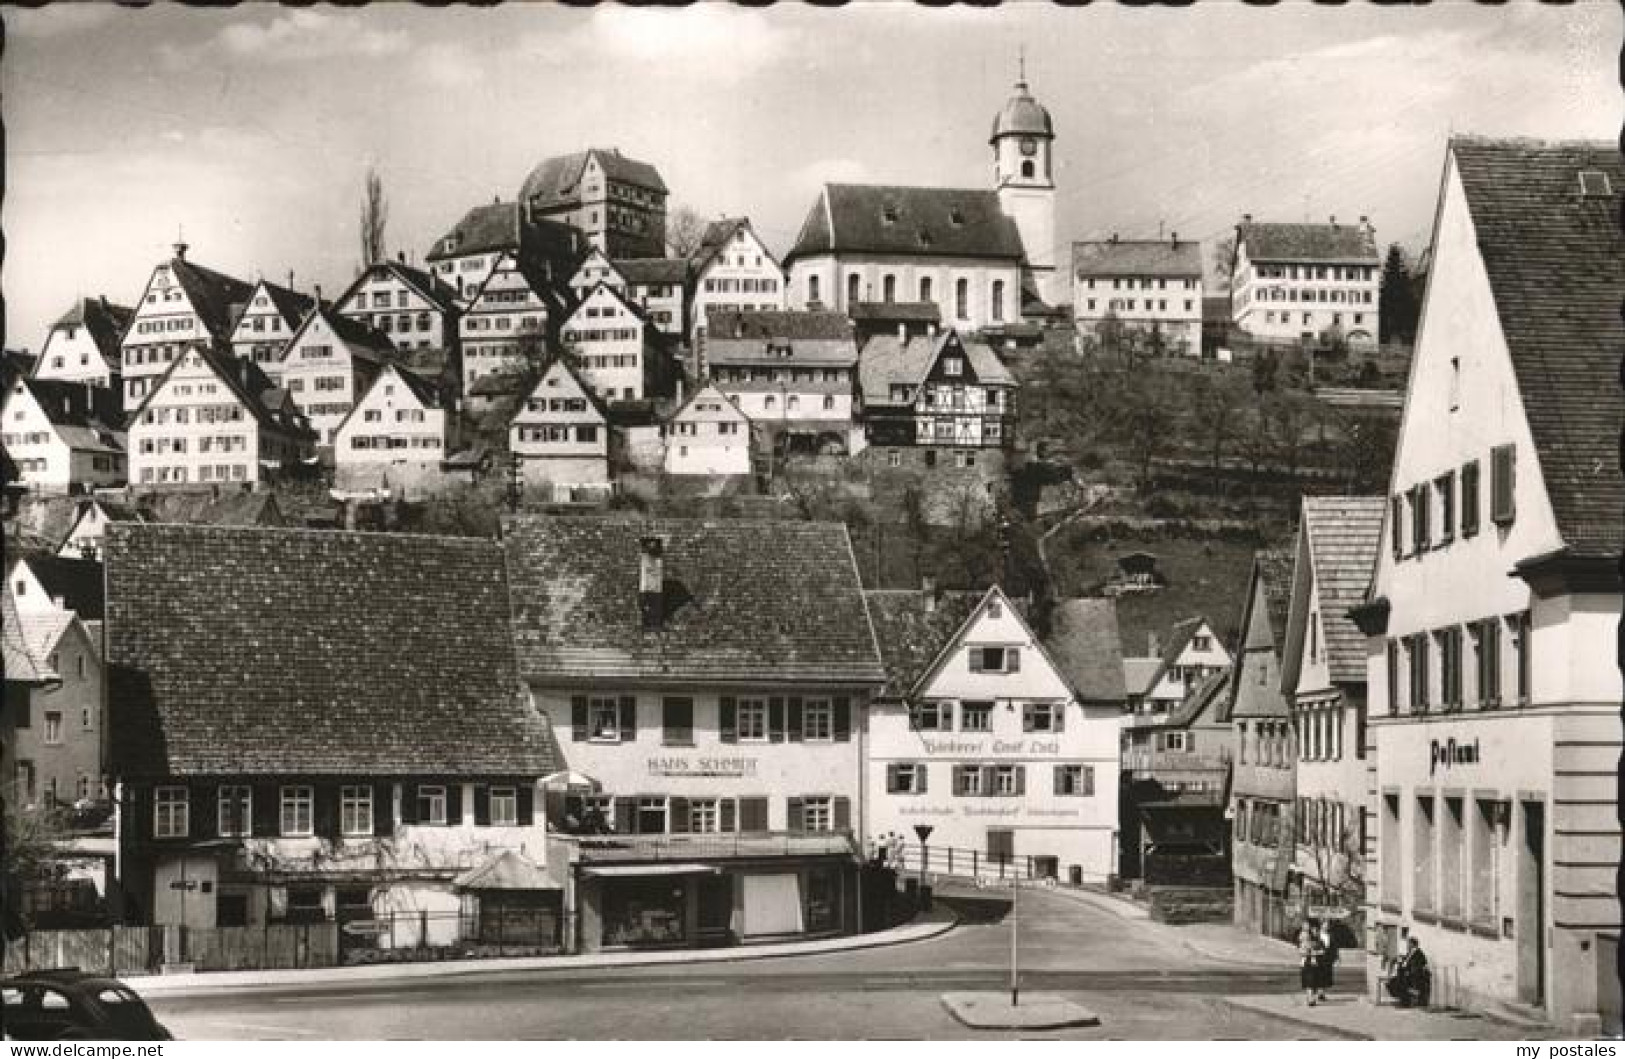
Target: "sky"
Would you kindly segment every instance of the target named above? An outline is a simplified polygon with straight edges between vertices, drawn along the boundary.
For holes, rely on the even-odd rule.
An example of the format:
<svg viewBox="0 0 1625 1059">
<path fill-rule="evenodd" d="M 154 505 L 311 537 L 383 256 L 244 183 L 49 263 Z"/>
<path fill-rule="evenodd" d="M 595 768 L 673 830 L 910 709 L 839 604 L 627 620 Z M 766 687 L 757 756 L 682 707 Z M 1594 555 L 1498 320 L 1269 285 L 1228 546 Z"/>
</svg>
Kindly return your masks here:
<svg viewBox="0 0 1625 1059">
<path fill-rule="evenodd" d="M 613 148 L 657 166 L 678 204 L 707 216 L 746 214 L 776 253 L 787 251 L 824 181 L 991 187 L 990 123 L 1010 95 L 1022 50 L 1032 91 L 1054 117 L 1058 228 L 1061 240 L 1178 234 L 1213 244 L 1247 212 L 1259 220 L 1372 219 L 1380 242 L 1425 248 L 1450 133 L 1615 140 L 1624 116 L 1617 70 L 1623 16 L 1617 4 L 1487 6 L 1444 0 L 1423 7 L 1206 4 L 1180 9 L 1099 4 L 1075 9 L 1022 1 L 995 8 L 927 8 L 896 2 L 744 9 L 711 2 L 672 10 L 514 3 L 472 10 L 388 4 L 349 8 L 57 5 L 37 10 L 5 9 L 0 98 L 6 133 L 3 288 L 7 347 L 39 349 L 50 323 L 83 294 L 132 305 L 181 232 L 192 260 L 251 281 L 260 276 L 336 296 L 357 272 L 359 206 L 365 172 L 377 168 L 389 199 L 388 244 L 416 260 L 471 206 L 513 196 L 539 160 L 592 146 Z"/>
</svg>

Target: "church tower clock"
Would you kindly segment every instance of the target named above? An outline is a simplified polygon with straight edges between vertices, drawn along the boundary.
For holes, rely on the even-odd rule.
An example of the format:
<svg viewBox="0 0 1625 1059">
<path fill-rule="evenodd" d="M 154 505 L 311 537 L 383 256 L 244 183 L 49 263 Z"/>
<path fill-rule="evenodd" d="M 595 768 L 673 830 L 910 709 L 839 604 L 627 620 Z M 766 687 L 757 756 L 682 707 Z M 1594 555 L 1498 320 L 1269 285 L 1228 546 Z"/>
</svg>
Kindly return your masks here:
<svg viewBox="0 0 1625 1059">
<path fill-rule="evenodd" d="M 1050 113 L 1033 98 L 1026 79 L 1024 58 L 1014 93 L 995 119 L 990 142 L 993 152 L 995 187 L 1003 212 L 1014 220 L 1021 237 L 1033 287 L 1051 308 L 1067 300 L 1067 272 L 1056 267 L 1055 194 L 1052 165 L 1054 133 Z"/>
</svg>

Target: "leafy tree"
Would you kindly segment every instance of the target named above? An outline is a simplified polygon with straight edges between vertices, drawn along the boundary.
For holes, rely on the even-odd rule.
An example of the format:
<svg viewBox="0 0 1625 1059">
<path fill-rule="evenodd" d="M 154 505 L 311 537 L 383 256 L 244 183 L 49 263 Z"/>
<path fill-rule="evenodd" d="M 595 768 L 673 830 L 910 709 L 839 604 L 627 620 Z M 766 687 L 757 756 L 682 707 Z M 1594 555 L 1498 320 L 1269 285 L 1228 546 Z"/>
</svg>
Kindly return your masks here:
<svg viewBox="0 0 1625 1059">
<path fill-rule="evenodd" d="M 1136 467 L 1139 485 L 1143 488 L 1149 484 L 1152 462 L 1167 451 L 1176 433 L 1178 414 L 1166 373 L 1124 368 L 1115 372 L 1110 393 L 1115 411 L 1112 428 L 1115 439 L 1124 449 Z"/>
<path fill-rule="evenodd" d="M 669 254 L 677 258 L 690 258 L 701 245 L 708 223 L 697 211 L 686 205 L 680 205 L 668 212 L 666 222 L 666 242 Z"/>
<path fill-rule="evenodd" d="M 1420 304 L 1414 279 L 1402 248 L 1396 243 L 1390 245 L 1384 264 L 1379 295 L 1379 340 L 1383 342 L 1396 341 L 1407 343 L 1414 342 L 1418 323 Z"/>
<path fill-rule="evenodd" d="M 1344 476 L 1345 492 L 1351 496 L 1386 492 L 1397 442 L 1397 422 L 1389 416 L 1350 416 L 1334 454 L 1338 467 Z"/>
<path fill-rule="evenodd" d="M 1209 289 L 1216 291 L 1224 291 L 1229 289 L 1230 285 L 1232 262 L 1236 248 L 1235 236 L 1231 234 L 1224 237 L 1214 243 L 1208 282 Z"/>
<path fill-rule="evenodd" d="M 1281 363 L 1279 355 L 1274 349 L 1266 347 L 1259 350 L 1252 363 L 1254 393 L 1261 397 L 1276 390 L 1279 382 Z"/>
<path fill-rule="evenodd" d="M 1216 374 L 1203 373 L 1196 376 L 1188 390 L 1187 412 L 1193 436 L 1207 452 L 1212 476 L 1217 482 L 1227 444 L 1238 432 L 1241 425 L 1241 413 L 1247 397 L 1235 374 L 1224 372 Z"/>
<path fill-rule="evenodd" d="M 61 815 L 53 811 L 23 809 L 6 800 L 4 807 L 4 827 L 3 870 L 0 874 L 0 907 L 4 908 L 3 934 L 6 940 L 19 936 L 27 929 L 28 923 L 18 910 L 23 906 L 22 895 L 29 886 L 65 879 L 67 869 L 58 856 L 58 845 L 68 837 Z"/>
<path fill-rule="evenodd" d="M 369 267 L 386 257 L 386 232 L 389 210 L 381 178 L 375 169 L 369 168 L 365 178 L 359 229 L 363 269 Z"/>
<path fill-rule="evenodd" d="M 1319 413 L 1319 403 L 1312 397 L 1299 391 L 1283 391 L 1266 400 L 1262 408 L 1266 432 L 1271 439 L 1274 458 L 1281 464 L 1289 475 L 1296 475 L 1299 467 L 1305 433 Z"/>
</svg>

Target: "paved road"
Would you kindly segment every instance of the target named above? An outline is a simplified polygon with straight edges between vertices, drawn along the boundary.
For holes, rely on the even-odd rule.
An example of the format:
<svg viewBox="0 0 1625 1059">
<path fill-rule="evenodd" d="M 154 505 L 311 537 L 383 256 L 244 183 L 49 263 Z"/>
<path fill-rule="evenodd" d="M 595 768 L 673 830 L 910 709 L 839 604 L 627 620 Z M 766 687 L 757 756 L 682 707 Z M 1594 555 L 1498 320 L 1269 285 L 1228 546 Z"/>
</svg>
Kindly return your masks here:
<svg viewBox="0 0 1625 1059">
<path fill-rule="evenodd" d="M 861 1039 L 865 1038 L 962 1039 L 972 1035 L 949 1016 L 938 1000 L 943 991 L 1006 988 L 1010 939 L 1008 922 L 963 926 L 939 938 L 907 945 L 818 956 L 660 967 L 493 973 L 456 978 L 253 990 L 224 996 L 152 998 L 155 1012 L 181 1038 L 212 1039 L 563 1039 Z M 1035 893 L 1022 896 L 1022 988 L 1060 992 L 1092 1008 L 1103 1017 L 1099 1028 L 1029 1035 L 1056 1039 L 1304 1038 L 1305 1028 L 1229 1007 L 1222 996 L 1289 992 L 1296 984 L 1292 969 L 1236 965 L 1196 956 L 1179 937 L 1178 928 L 1126 919 L 1057 894 Z M 1361 977 L 1349 968 L 1351 989 Z"/>
</svg>

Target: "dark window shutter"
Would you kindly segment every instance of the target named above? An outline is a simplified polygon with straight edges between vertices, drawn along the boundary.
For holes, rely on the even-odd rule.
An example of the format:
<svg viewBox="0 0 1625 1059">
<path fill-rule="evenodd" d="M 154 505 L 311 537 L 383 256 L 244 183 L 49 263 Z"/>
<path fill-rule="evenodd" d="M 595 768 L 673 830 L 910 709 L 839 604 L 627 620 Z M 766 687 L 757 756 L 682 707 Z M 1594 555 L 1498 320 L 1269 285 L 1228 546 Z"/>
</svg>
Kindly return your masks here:
<svg viewBox="0 0 1625 1059">
<path fill-rule="evenodd" d="M 1461 522 L 1462 536 L 1465 538 L 1475 536 L 1478 530 L 1480 513 L 1479 462 L 1475 460 L 1463 465 L 1461 472 Z"/>
<path fill-rule="evenodd" d="M 588 698 L 582 694 L 571 697 L 571 710 L 572 740 L 578 742 L 588 740 Z"/>
<path fill-rule="evenodd" d="M 1012 673 L 1020 672 L 1021 666 L 1021 649 L 1012 647 L 1005 649 L 1006 665 L 1006 671 Z"/>
<path fill-rule="evenodd" d="M 418 805 L 417 783 L 402 783 L 401 821 L 404 826 L 417 823 Z"/>
<path fill-rule="evenodd" d="M 1056 765 L 1053 771 L 1053 794 L 1057 795 L 1061 795 L 1065 793 L 1064 784 L 1064 779 L 1066 766 Z"/>
<path fill-rule="evenodd" d="M 1403 556 L 1403 501 L 1400 495 L 1396 494 L 1390 497 L 1390 528 L 1391 548 L 1393 556 L 1396 560 Z"/>
<path fill-rule="evenodd" d="M 897 793 L 901 790 L 898 777 L 898 765 L 894 763 L 886 765 L 886 789 L 888 793 Z"/>
<path fill-rule="evenodd" d="M 792 797 L 787 800 L 787 831 L 798 832 L 804 830 L 803 799 Z"/>
<path fill-rule="evenodd" d="M 800 742 L 803 738 L 803 720 L 802 699 L 798 696 L 788 697 L 787 739 L 791 742 Z"/>
<path fill-rule="evenodd" d="M 927 793 L 928 785 L 929 767 L 926 763 L 922 762 L 916 765 L 915 772 L 915 793 L 923 794 Z"/>
<path fill-rule="evenodd" d="M 768 706 L 769 720 L 769 740 L 774 743 L 783 742 L 785 737 L 785 714 L 784 701 L 782 697 L 770 697 Z"/>
<path fill-rule="evenodd" d="M 393 783 L 381 782 L 374 785 L 373 794 L 374 834 L 381 837 L 389 836 L 394 832 Z"/>
<path fill-rule="evenodd" d="M 1066 702 L 1054 703 L 1052 709 L 1052 731 L 1059 733 L 1065 731 L 1065 722 L 1067 706 Z"/>
<path fill-rule="evenodd" d="M 668 831 L 675 833 L 685 833 L 689 831 L 690 821 L 689 817 L 690 807 L 688 799 L 679 797 L 673 797 L 669 800 L 668 823 Z"/>
<path fill-rule="evenodd" d="M 966 770 L 967 766 L 953 765 L 952 780 L 953 795 L 958 796 L 963 796 L 966 792 L 966 778 L 967 774 Z"/>
<path fill-rule="evenodd" d="M 635 817 L 633 799 L 626 797 L 615 797 L 613 803 L 613 813 L 615 830 L 620 834 L 633 834 Z"/>
<path fill-rule="evenodd" d="M 462 784 L 454 782 L 446 783 L 446 825 L 451 826 L 459 826 L 462 821 Z"/>
<path fill-rule="evenodd" d="M 719 711 L 719 721 L 720 741 L 726 743 L 737 743 L 736 699 L 730 696 L 724 696 L 720 698 Z"/>
<path fill-rule="evenodd" d="M 664 736 L 664 742 L 671 745 L 691 745 L 693 741 L 693 699 L 686 697 L 669 697 L 662 700 Z"/>
<path fill-rule="evenodd" d="M 833 720 L 833 734 L 835 741 L 844 742 L 850 741 L 852 730 L 851 701 L 847 696 L 837 696 L 832 700 Z"/>
<path fill-rule="evenodd" d="M 969 670 L 972 672 L 982 672 L 984 668 L 983 662 L 984 662 L 982 649 L 973 647 L 968 650 Z"/>
<path fill-rule="evenodd" d="M 1094 766 L 1090 765 L 1085 765 L 1082 769 L 1082 794 L 1086 796 L 1093 796 L 1095 792 L 1094 779 Z"/>
<path fill-rule="evenodd" d="M 189 811 L 189 830 L 192 836 L 202 839 L 218 837 L 218 799 L 220 787 L 213 785 L 202 785 L 191 792 Z"/>
<path fill-rule="evenodd" d="M 490 787 L 485 784 L 477 784 L 474 789 L 474 821 L 476 825 L 487 826 L 491 823 L 490 800 Z"/>
<path fill-rule="evenodd" d="M 1018 795 L 1024 795 L 1026 791 L 1025 782 L 1025 765 L 1017 765 L 1015 778 L 1016 782 L 1015 787 L 1015 793 Z"/>
<path fill-rule="evenodd" d="M 768 827 L 768 803 L 766 797 L 753 797 L 739 799 L 740 831 L 766 831 Z"/>
<path fill-rule="evenodd" d="M 15 728 L 24 729 L 31 727 L 31 703 L 28 696 L 18 695 L 12 703 L 8 704 L 16 706 L 16 714 L 13 724 Z"/>
<path fill-rule="evenodd" d="M 719 800 L 719 830 L 723 832 L 734 832 L 737 826 L 736 817 L 736 804 L 734 799 L 725 798 Z"/>
<path fill-rule="evenodd" d="M 523 782 L 518 785 L 516 793 L 516 817 L 517 825 L 524 827 L 532 826 L 534 822 L 534 788 L 532 784 L 527 782 Z"/>
<path fill-rule="evenodd" d="M 319 784 L 312 787 L 314 832 L 317 836 L 327 838 L 340 838 L 339 804 L 340 787 Z"/>
<path fill-rule="evenodd" d="M 634 742 L 636 738 L 637 723 L 636 716 L 636 700 L 634 696 L 621 696 L 618 701 L 619 709 L 619 715 L 620 741 L 624 743 Z"/>
<path fill-rule="evenodd" d="M 1034 703 L 1024 703 L 1022 707 L 1022 731 L 1025 733 L 1031 733 L 1034 729 L 1034 714 L 1036 707 Z"/>
<path fill-rule="evenodd" d="M 1492 449 L 1492 520 L 1499 524 L 1513 521 L 1515 514 L 1515 446 L 1505 445 Z"/>
<path fill-rule="evenodd" d="M 838 830 L 851 830 L 851 809 L 850 800 L 846 797 L 836 797 L 833 802 L 834 820 L 834 827 Z"/>
<path fill-rule="evenodd" d="M 993 796 L 996 788 L 996 766 L 986 764 L 982 769 L 982 796 Z"/>
</svg>

